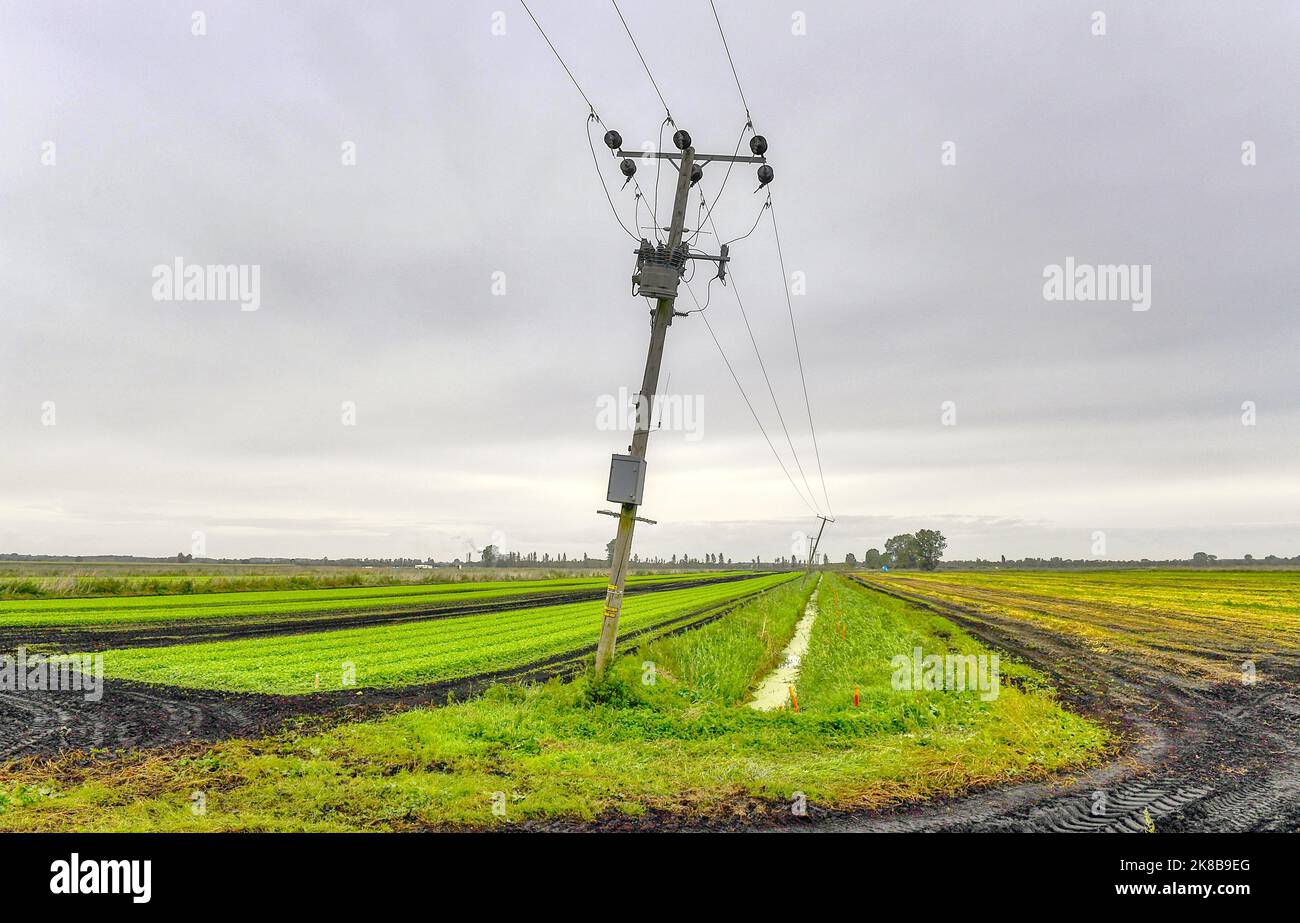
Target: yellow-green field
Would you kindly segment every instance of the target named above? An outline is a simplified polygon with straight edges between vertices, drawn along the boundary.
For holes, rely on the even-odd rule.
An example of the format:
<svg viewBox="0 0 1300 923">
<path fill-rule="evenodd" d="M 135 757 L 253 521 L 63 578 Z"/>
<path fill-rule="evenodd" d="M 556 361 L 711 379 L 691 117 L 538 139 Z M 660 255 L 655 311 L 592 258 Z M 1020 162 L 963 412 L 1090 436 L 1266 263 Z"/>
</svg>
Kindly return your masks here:
<svg viewBox="0 0 1300 923">
<path fill-rule="evenodd" d="M 1244 661 L 1294 660 L 1300 650 L 1300 571 L 1141 571 L 1125 570 L 1102 572 L 1050 572 L 1028 571 L 863 574 L 864 579 L 883 587 L 909 591 L 979 613 L 1021 619 L 1053 632 L 1082 638 L 1098 653 L 1116 650 L 1139 656 L 1179 673 L 1194 672 L 1223 682 L 1238 679 Z"/>
</svg>

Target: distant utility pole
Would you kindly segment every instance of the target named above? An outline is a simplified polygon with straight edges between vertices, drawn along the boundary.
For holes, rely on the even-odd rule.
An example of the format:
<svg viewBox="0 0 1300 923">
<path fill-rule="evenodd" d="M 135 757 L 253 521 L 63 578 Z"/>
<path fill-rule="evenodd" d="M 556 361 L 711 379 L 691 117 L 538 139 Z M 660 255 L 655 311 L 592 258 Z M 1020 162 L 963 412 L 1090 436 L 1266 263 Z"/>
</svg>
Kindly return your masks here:
<svg viewBox="0 0 1300 923">
<path fill-rule="evenodd" d="M 821 520 L 821 524 L 810 554 L 808 566 L 807 570 L 811 570 L 816 564 L 816 557 L 817 551 L 824 528 L 827 522 L 834 522 L 834 519 L 818 514 L 817 518 Z"/>
<path fill-rule="evenodd" d="M 623 152 L 619 132 L 608 130 L 603 141 L 621 159 L 621 170 L 629 179 L 635 174 L 637 158 L 668 160 L 679 172 L 667 243 L 656 245 L 643 238 L 637 252 L 636 295 L 657 298 L 641 389 L 638 395 L 635 428 L 628 455 L 613 455 L 606 500 L 620 504 L 621 512 L 599 511 L 619 518 L 595 666 L 597 677 L 603 676 L 613 658 L 635 524 L 638 520 L 653 523 L 636 515 L 642 500 L 646 466 L 645 459 L 667 329 L 674 318 L 678 284 L 688 259 L 705 259 L 719 263 L 718 276 L 725 285 L 728 254 L 724 244 L 718 257 L 691 254 L 688 245 L 682 242 L 689 190 L 702 176 L 702 165 L 712 161 L 760 163 L 759 176 L 760 188 L 770 182 L 774 176 L 763 155 L 768 145 L 762 136 L 751 137 L 750 148 L 756 156 L 696 155 L 688 132 L 678 129 L 672 138 L 680 153 L 654 152 Z"/>
</svg>

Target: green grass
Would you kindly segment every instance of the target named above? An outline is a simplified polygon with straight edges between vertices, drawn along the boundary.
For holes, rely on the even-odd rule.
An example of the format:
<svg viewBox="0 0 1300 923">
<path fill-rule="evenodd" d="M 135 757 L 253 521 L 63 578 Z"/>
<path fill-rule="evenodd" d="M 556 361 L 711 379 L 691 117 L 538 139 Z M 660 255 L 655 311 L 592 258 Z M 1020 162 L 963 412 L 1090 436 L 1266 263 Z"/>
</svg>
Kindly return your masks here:
<svg viewBox="0 0 1300 923">
<path fill-rule="evenodd" d="M 146 754 L 108 763 L 68 757 L 59 763 L 17 766 L 0 772 L 0 828 L 16 830 L 384 830 L 486 828 L 559 818 L 570 822 L 653 810 L 687 817 L 788 814 L 790 801 L 802 792 L 810 804 L 842 809 L 873 808 L 1031 778 L 1093 762 L 1109 751 L 1104 730 L 1059 708 L 1041 679 L 1021 670 L 1022 682 L 990 701 L 950 701 L 963 693 L 921 692 L 900 696 L 882 683 L 881 660 L 919 642 L 926 650 L 977 649 L 956 627 L 826 576 L 821 598 L 840 596 L 845 638 L 820 626 L 840 620 L 822 611 L 805 664 L 804 710 L 758 713 L 744 705 L 753 688 L 779 657 L 812 588 L 805 580 L 791 581 L 700 630 L 647 643 L 616 661 L 611 681 L 494 686 L 479 700 L 317 730 L 290 731 L 270 738 Z M 856 710 L 844 693 L 856 683 L 865 699 Z M 205 793 L 207 812 L 195 815 L 193 793 Z"/>
<path fill-rule="evenodd" d="M 669 689 L 672 695 L 689 697 L 693 702 L 730 703 L 742 700 L 750 688 L 777 665 L 816 583 L 816 578 L 802 578 L 793 587 L 767 594 L 725 618 L 692 632 L 639 645 L 636 662 L 654 664 L 656 676 L 662 675 L 670 681 L 662 687 L 656 682 L 652 690 Z M 799 605 L 791 605 L 791 598 L 799 599 Z"/>
<path fill-rule="evenodd" d="M 821 612 L 813 627 L 808 651 L 803 660 L 797 690 L 801 711 L 823 715 L 844 715 L 878 731 L 901 731 L 918 723 L 961 725 L 977 722 L 990 708 L 978 695 L 937 692 L 919 695 L 909 690 L 894 689 L 892 659 L 899 655 L 910 657 L 918 647 L 924 655 L 967 655 L 987 653 L 987 649 L 945 619 L 892 598 L 862 591 L 838 576 L 828 581 L 819 601 Z M 1000 683 L 997 697 L 1010 696 L 1012 709 L 1024 703 L 1025 689 L 1041 694 L 1048 688 L 1036 672 L 1003 656 L 999 658 Z M 1047 734 L 1065 730 L 1043 725 Z M 853 706 L 855 690 L 860 704 Z"/>
<path fill-rule="evenodd" d="M 448 619 L 217 642 L 110 650 L 104 654 L 105 676 L 154 683 L 234 691 L 287 693 L 344 688 L 345 665 L 351 664 L 356 688 L 432 683 L 510 669 L 576 650 L 593 642 L 599 631 L 604 601 L 594 600 L 571 604 L 476 614 Z M 778 574 L 727 583 L 630 596 L 625 600 L 620 628 L 623 634 L 665 623 L 697 610 L 701 616 L 746 595 L 795 579 L 793 575 Z"/>
<path fill-rule="evenodd" d="M 315 590 L 257 591 L 205 594 L 198 597 L 181 595 L 167 596 L 105 597 L 0 601 L 0 627 L 87 627 L 199 621 L 218 619 L 241 620 L 274 619 L 281 616 L 366 611 L 393 611 L 450 605 L 467 605 L 519 597 L 540 597 L 577 591 L 603 589 L 607 582 L 605 577 L 530 581 L 506 581 L 418 586 L 364 587 Z M 653 575 L 628 578 L 629 588 L 647 587 L 659 583 L 705 579 L 737 572 L 720 572 L 715 574 Z"/>
</svg>

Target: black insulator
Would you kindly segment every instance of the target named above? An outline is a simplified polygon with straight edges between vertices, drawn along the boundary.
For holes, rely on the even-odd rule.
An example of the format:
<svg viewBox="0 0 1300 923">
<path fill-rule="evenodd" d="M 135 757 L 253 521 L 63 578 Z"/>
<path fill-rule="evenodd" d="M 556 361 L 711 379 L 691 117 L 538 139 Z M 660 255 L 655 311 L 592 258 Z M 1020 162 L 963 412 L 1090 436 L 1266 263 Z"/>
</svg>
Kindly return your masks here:
<svg viewBox="0 0 1300 923">
<path fill-rule="evenodd" d="M 679 129 L 673 134 L 673 142 L 678 149 L 683 151 L 690 147 L 692 143 L 691 135 L 685 130 Z"/>
<path fill-rule="evenodd" d="M 631 178 L 635 173 L 637 168 L 635 162 L 625 157 L 620 164 L 620 170 L 625 177 Z"/>
<path fill-rule="evenodd" d="M 764 136 L 760 135 L 754 135 L 749 142 L 749 146 L 752 153 L 756 156 L 760 156 L 764 155 L 768 148 L 768 144 Z"/>
<path fill-rule="evenodd" d="M 758 168 L 757 174 L 761 188 L 774 180 L 774 171 L 770 165 L 764 164 Z"/>
<path fill-rule="evenodd" d="M 608 130 L 604 136 L 604 142 L 609 149 L 614 150 L 620 149 L 622 144 L 622 138 L 619 132 L 615 130 Z"/>
<path fill-rule="evenodd" d="M 692 186 L 697 183 L 702 179 L 703 172 L 701 166 L 692 164 L 691 177 L 690 181 Z"/>
</svg>

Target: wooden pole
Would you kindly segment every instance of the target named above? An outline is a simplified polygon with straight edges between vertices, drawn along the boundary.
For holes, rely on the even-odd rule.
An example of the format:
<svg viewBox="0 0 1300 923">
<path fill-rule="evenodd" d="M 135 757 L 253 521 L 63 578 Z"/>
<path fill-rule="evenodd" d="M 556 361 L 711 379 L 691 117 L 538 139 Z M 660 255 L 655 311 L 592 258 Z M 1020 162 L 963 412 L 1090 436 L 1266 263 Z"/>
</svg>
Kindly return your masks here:
<svg viewBox="0 0 1300 923">
<path fill-rule="evenodd" d="M 597 648 L 595 670 L 597 678 L 603 677 L 613 657 L 616 641 L 634 529 L 637 506 L 631 503 L 623 503 L 612 558 L 601 632 Z M 667 328 L 673 318 L 675 298 L 658 298 L 652 324 L 651 337 L 637 407 L 636 423 L 629 455 L 645 459 Z M 673 212 L 667 245 L 670 255 L 675 251 L 682 238 L 695 153 L 693 146 L 682 151 Z"/>
</svg>

